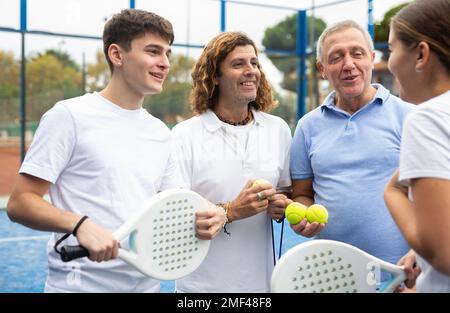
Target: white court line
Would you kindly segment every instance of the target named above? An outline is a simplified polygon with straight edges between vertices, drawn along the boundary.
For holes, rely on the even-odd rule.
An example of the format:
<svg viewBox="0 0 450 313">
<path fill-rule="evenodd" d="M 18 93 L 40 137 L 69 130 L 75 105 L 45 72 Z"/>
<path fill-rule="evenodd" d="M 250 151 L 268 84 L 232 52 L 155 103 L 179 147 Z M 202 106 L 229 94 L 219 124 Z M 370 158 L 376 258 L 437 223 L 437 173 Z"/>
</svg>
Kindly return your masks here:
<svg viewBox="0 0 450 313">
<path fill-rule="evenodd" d="M 9 242 L 19 241 L 36 240 L 47 240 L 51 237 L 47 235 L 43 235 L 41 236 L 30 236 L 16 237 L 4 238 L 0 238 L 0 243 Z"/>
</svg>

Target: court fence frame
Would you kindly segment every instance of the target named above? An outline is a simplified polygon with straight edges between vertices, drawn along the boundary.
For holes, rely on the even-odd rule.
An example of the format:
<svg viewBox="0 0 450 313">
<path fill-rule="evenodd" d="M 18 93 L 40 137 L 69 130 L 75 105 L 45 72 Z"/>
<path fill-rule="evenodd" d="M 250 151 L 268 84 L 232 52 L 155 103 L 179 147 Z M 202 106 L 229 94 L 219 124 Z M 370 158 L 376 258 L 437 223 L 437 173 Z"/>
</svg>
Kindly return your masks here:
<svg viewBox="0 0 450 313">
<path fill-rule="evenodd" d="M 306 66 L 307 57 L 315 54 L 313 45 L 308 48 L 308 35 L 307 12 L 311 12 L 311 16 L 314 16 L 315 9 L 331 6 L 357 0 L 339 0 L 316 6 L 312 0 L 312 6 L 306 9 L 301 9 L 290 7 L 234 0 L 209 0 L 209 1 L 220 1 L 220 29 L 222 32 L 226 31 L 226 12 L 228 3 L 249 6 L 260 7 L 297 12 L 297 23 L 296 46 L 295 51 L 273 50 L 265 50 L 261 52 L 267 55 L 276 55 L 292 57 L 296 58 L 296 121 L 298 121 L 306 112 L 307 83 Z M 54 32 L 28 29 L 27 24 L 28 0 L 20 0 L 20 28 L 0 27 L 0 32 L 7 32 L 20 33 L 21 39 L 20 68 L 20 92 L 19 96 L 20 106 L 19 118 L 20 130 L 20 152 L 21 162 L 24 159 L 26 150 L 26 133 L 27 129 L 26 111 L 27 107 L 26 90 L 26 65 L 25 48 L 26 34 L 37 35 L 52 36 L 93 40 L 101 40 L 101 37 L 85 35 Z M 372 37 L 374 37 L 373 5 L 373 0 L 368 0 L 368 30 Z M 176 42 L 172 45 L 176 47 L 197 48 L 203 48 L 203 45 Z M 129 0 L 129 8 L 136 8 L 136 0 Z"/>
</svg>

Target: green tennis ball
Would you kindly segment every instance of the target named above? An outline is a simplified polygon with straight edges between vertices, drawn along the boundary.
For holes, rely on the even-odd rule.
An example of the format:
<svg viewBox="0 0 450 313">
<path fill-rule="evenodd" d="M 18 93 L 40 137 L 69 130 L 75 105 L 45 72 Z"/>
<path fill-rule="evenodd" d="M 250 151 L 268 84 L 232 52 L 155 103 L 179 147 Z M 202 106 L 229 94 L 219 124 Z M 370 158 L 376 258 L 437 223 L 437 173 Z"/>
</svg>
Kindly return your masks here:
<svg viewBox="0 0 450 313">
<path fill-rule="evenodd" d="M 258 185 L 259 184 L 267 184 L 271 185 L 271 183 L 264 179 L 257 179 L 252 183 L 252 187 L 254 187 Z"/>
<path fill-rule="evenodd" d="M 306 217 L 309 223 L 311 223 L 316 222 L 325 224 L 328 220 L 328 213 L 327 209 L 323 206 L 319 204 L 313 204 L 308 208 L 306 213 Z"/>
<path fill-rule="evenodd" d="M 287 206 L 285 211 L 285 215 L 290 224 L 296 224 L 298 223 L 305 218 L 307 210 L 306 206 L 300 203 L 296 202 L 293 202 Z"/>
</svg>

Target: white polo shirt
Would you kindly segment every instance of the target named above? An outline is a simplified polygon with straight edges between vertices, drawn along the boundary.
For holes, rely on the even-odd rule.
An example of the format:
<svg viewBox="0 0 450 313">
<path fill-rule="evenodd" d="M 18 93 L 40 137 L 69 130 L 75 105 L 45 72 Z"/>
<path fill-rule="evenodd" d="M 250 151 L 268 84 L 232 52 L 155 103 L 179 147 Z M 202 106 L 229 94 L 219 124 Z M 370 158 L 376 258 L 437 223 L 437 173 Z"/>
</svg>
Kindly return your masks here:
<svg viewBox="0 0 450 313">
<path fill-rule="evenodd" d="M 220 121 L 212 111 L 208 110 L 204 114 L 194 117 L 175 126 L 172 131 L 178 150 L 178 158 L 181 174 L 186 186 L 214 203 L 230 201 L 236 198 L 248 180 L 261 178 L 269 181 L 278 189 L 289 187 L 291 183 L 289 171 L 289 156 L 291 140 L 291 132 L 285 121 L 278 117 L 257 111 L 253 111 L 254 121 L 246 126 L 231 126 Z M 226 227 L 232 236 L 228 236 L 222 232 L 212 240 L 207 257 L 197 270 L 176 282 L 177 292 L 268 292 L 271 274 L 273 269 L 273 257 L 270 220 L 265 211 L 254 216 L 236 221 Z"/>
</svg>

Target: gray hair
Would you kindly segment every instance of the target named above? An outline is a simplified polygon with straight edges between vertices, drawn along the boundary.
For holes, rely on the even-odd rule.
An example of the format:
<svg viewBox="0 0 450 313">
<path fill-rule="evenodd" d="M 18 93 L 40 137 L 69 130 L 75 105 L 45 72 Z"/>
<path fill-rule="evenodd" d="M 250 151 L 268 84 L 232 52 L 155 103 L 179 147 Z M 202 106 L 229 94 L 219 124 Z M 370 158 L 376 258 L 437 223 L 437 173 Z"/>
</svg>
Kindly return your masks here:
<svg viewBox="0 0 450 313">
<path fill-rule="evenodd" d="M 372 52 L 374 51 L 374 45 L 373 40 L 367 30 L 353 20 L 344 20 L 328 27 L 323 31 L 319 38 L 317 43 L 316 54 L 317 60 L 321 62 L 323 61 L 323 47 L 325 39 L 331 34 L 350 28 L 358 29 L 363 35 L 368 45 L 369 51 Z"/>
</svg>

